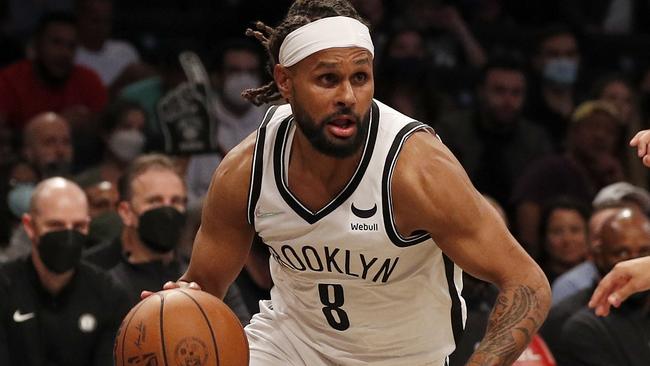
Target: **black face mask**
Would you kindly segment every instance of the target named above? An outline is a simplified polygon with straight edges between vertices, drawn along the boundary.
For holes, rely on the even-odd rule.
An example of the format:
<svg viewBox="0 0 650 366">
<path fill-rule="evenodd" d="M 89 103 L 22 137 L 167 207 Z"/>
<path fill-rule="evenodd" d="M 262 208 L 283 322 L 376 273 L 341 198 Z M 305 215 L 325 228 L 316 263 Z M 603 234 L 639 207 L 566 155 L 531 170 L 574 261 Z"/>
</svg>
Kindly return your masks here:
<svg viewBox="0 0 650 366">
<path fill-rule="evenodd" d="M 60 274 L 76 267 L 79 263 L 81 258 L 82 250 L 85 244 L 87 236 L 75 230 L 62 230 L 58 231 L 49 232 L 41 236 L 39 240 L 38 250 L 41 260 L 49 271 Z"/>
<path fill-rule="evenodd" d="M 185 214 L 170 206 L 163 206 L 144 212 L 139 218 L 139 222 L 138 233 L 141 240 L 147 247 L 159 253 L 165 253 L 174 249 L 178 244 L 186 218 Z"/>
</svg>

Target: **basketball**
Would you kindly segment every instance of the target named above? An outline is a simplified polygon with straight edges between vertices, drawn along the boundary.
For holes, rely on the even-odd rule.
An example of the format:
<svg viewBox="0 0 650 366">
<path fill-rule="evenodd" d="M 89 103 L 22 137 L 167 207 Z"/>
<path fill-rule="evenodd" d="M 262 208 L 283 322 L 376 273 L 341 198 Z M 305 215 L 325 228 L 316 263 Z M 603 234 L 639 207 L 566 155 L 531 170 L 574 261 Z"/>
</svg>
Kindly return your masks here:
<svg viewBox="0 0 650 366">
<path fill-rule="evenodd" d="M 205 292 L 191 289 L 174 289 L 157 292 L 136 305 L 125 317 L 116 336 L 114 351 L 115 364 L 119 366 L 147 365 L 209 366 L 247 366 L 249 358 L 248 342 L 240 322 L 230 308 L 217 298 Z"/>
</svg>

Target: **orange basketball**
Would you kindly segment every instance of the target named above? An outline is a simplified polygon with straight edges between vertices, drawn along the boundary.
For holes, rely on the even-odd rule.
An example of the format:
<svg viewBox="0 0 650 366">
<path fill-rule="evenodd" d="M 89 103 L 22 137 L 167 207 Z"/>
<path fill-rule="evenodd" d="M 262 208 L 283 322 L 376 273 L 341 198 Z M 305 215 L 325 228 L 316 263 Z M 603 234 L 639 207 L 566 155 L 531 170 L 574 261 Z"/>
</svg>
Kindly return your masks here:
<svg viewBox="0 0 650 366">
<path fill-rule="evenodd" d="M 115 364 L 119 366 L 154 365 L 195 366 L 247 366 L 249 358 L 248 343 L 243 329 L 236 315 L 219 299 L 203 291 L 187 289 L 173 289 L 155 293 L 139 303 L 127 314 L 117 334 L 114 349 Z"/>
</svg>

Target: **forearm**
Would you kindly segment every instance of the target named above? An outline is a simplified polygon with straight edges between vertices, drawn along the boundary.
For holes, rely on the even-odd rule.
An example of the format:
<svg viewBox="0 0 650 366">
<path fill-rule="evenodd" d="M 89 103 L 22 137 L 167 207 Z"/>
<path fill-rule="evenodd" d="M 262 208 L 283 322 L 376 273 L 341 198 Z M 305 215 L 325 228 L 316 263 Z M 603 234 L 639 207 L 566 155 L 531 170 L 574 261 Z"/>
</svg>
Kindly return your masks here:
<svg viewBox="0 0 650 366">
<path fill-rule="evenodd" d="M 550 305 L 550 289 L 547 282 L 546 278 L 530 283 L 507 286 L 502 289 L 497 299 L 489 319 L 485 336 L 467 363 L 468 366 L 486 366 L 511 365 L 526 347 L 545 319 Z"/>
</svg>

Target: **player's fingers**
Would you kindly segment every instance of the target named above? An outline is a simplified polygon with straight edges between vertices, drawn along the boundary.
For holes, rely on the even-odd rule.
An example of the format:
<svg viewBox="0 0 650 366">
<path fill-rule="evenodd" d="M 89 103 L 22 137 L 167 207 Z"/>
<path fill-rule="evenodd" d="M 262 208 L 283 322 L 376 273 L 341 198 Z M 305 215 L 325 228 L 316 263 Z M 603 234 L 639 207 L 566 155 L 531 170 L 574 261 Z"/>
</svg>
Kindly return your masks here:
<svg viewBox="0 0 650 366">
<path fill-rule="evenodd" d="M 141 293 L 140 298 L 143 299 L 144 299 L 152 295 L 155 292 L 144 290 Z"/>
<path fill-rule="evenodd" d="M 609 307 L 609 304 L 607 300 L 610 295 L 614 292 L 616 288 L 623 286 L 625 282 L 623 278 L 617 276 L 617 273 L 611 272 L 603 278 L 598 285 L 591 298 L 588 304 L 591 308 L 598 310 L 599 307 Z"/>
<path fill-rule="evenodd" d="M 190 282 L 188 286 L 191 289 L 202 290 L 200 286 L 195 282 Z"/>
<path fill-rule="evenodd" d="M 168 281 L 163 285 L 163 289 L 165 290 L 176 289 L 174 288 L 186 287 L 181 284 L 183 281 L 174 282 L 172 281 Z"/>
<path fill-rule="evenodd" d="M 645 155 L 642 160 L 643 164 L 647 167 L 650 167 L 650 155 Z"/>
<path fill-rule="evenodd" d="M 638 290 L 635 285 L 634 281 L 629 281 L 613 292 L 607 299 L 610 304 L 618 308 L 624 300 L 625 301 L 627 298 Z"/>
<path fill-rule="evenodd" d="M 637 146 L 639 142 L 641 136 L 644 132 L 645 131 L 641 131 L 637 133 L 636 133 L 634 137 L 630 140 L 630 146 Z"/>
</svg>

